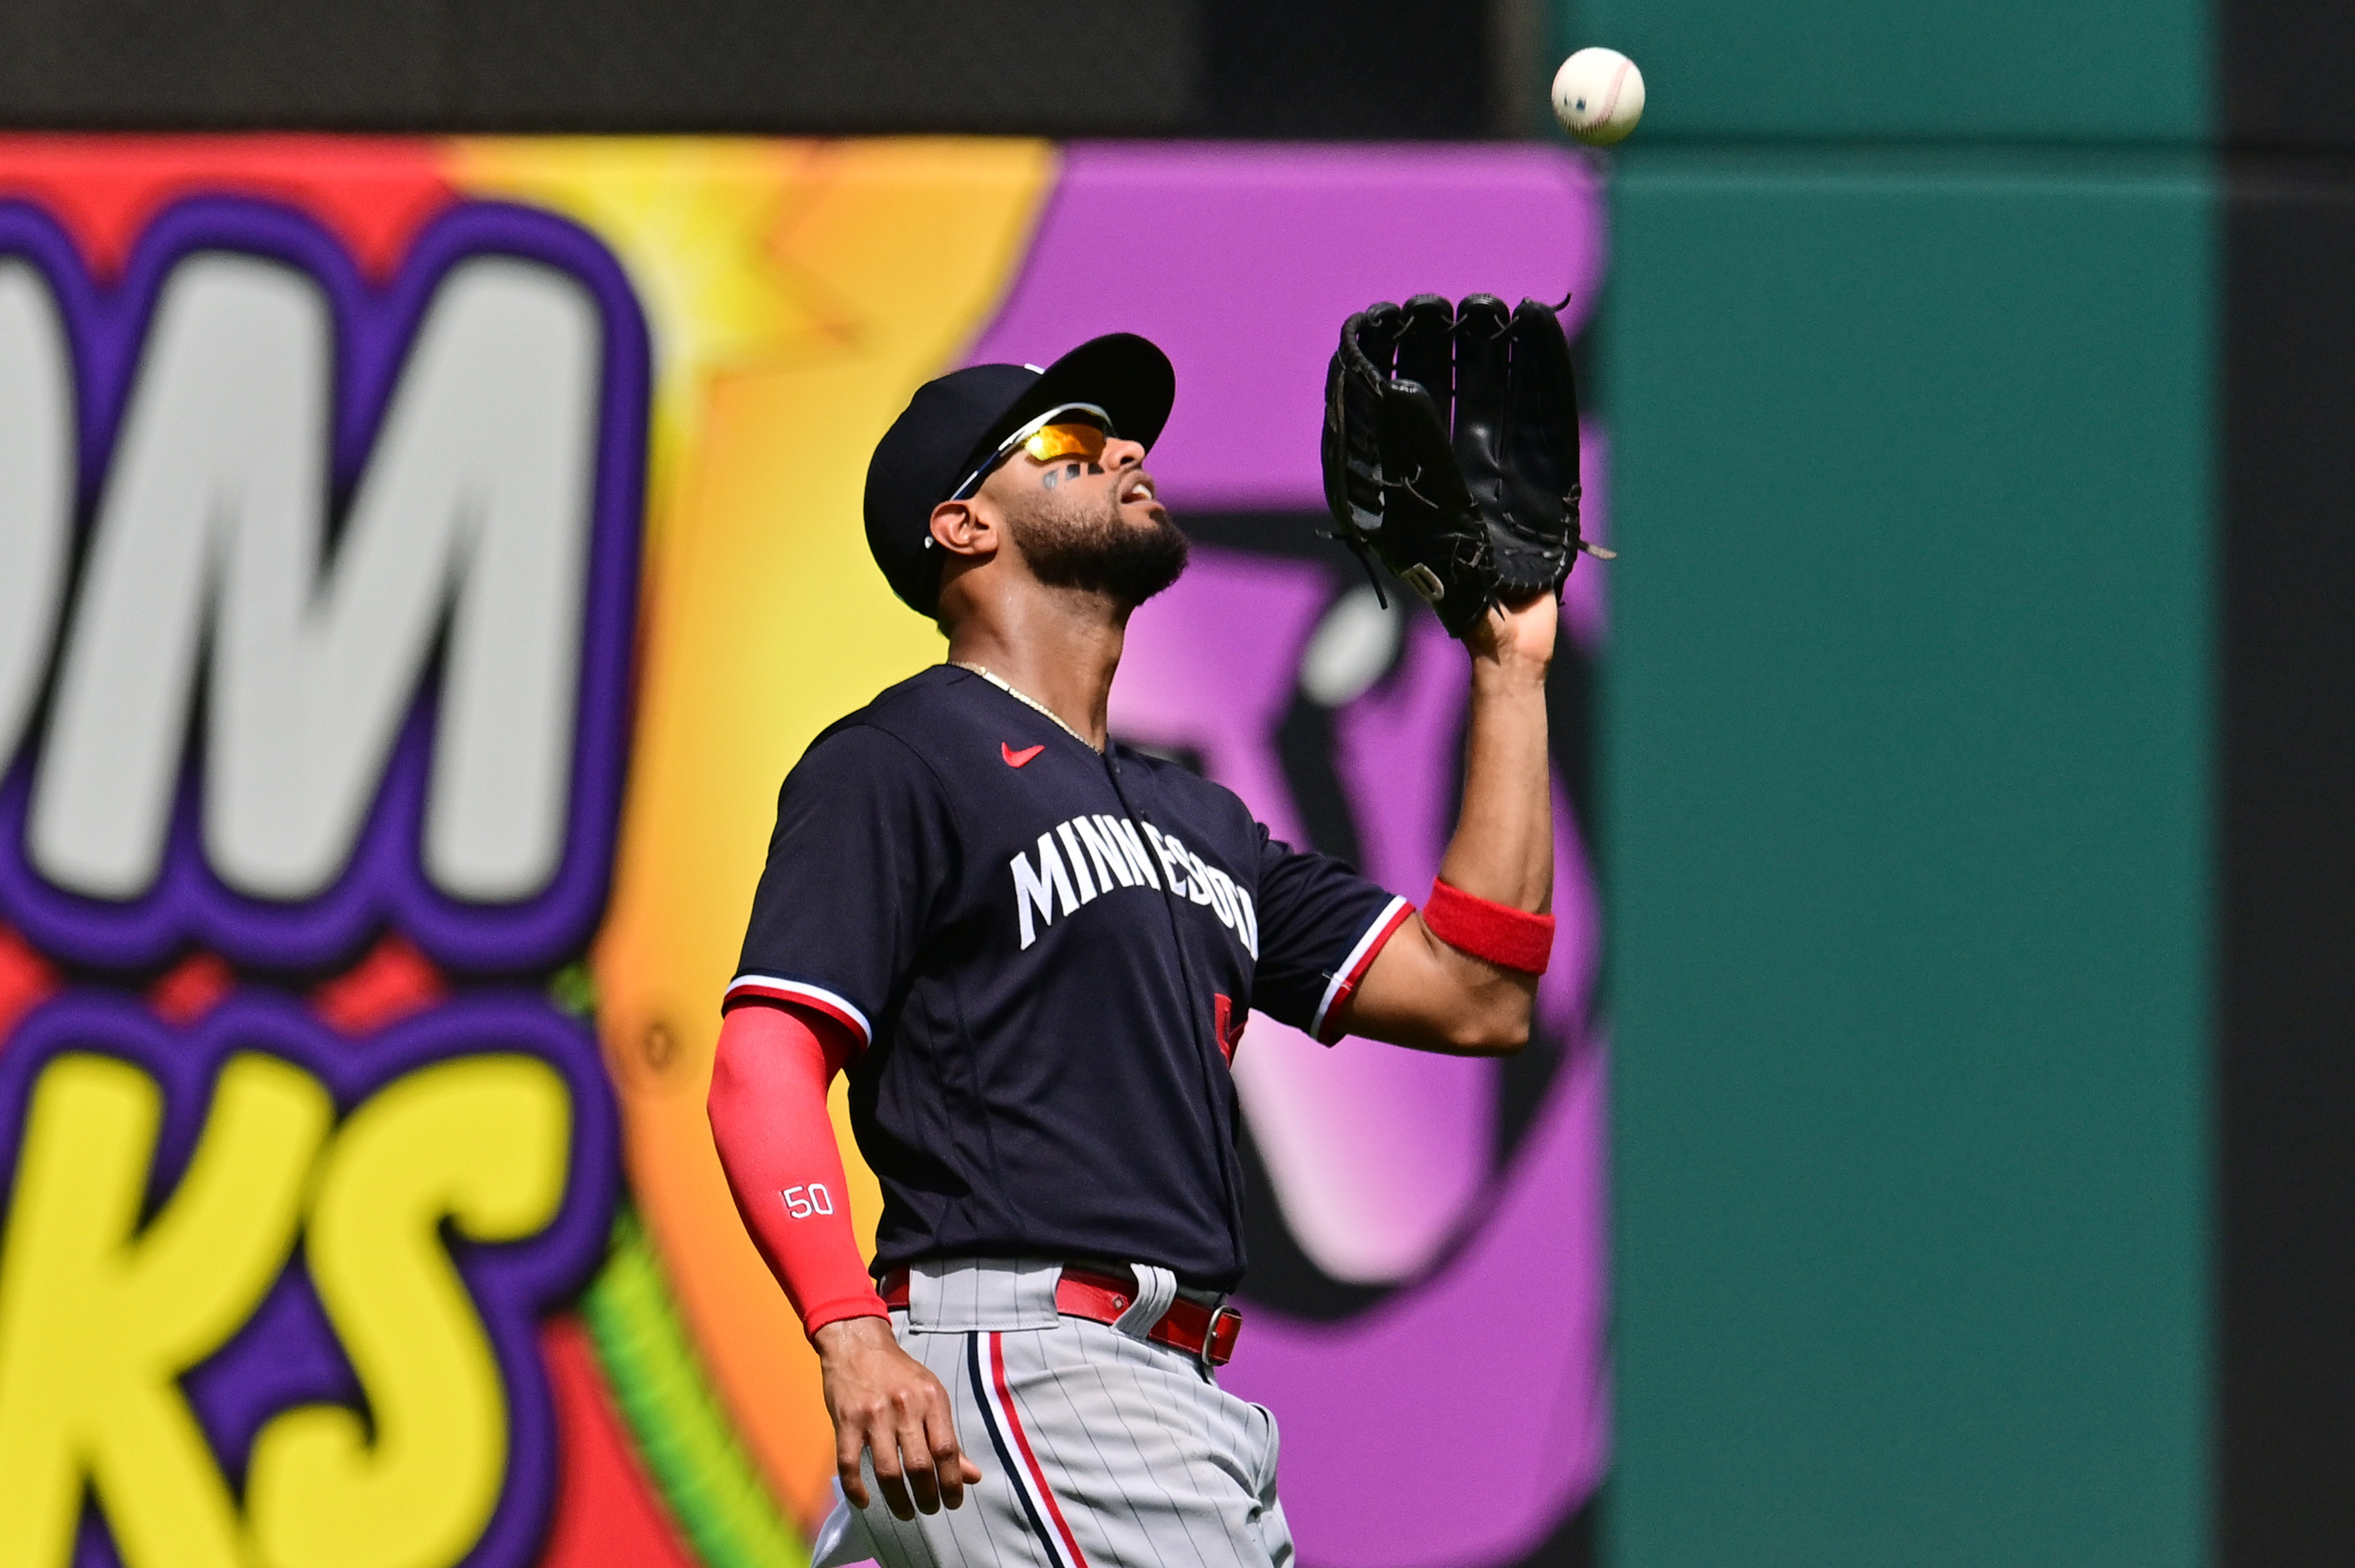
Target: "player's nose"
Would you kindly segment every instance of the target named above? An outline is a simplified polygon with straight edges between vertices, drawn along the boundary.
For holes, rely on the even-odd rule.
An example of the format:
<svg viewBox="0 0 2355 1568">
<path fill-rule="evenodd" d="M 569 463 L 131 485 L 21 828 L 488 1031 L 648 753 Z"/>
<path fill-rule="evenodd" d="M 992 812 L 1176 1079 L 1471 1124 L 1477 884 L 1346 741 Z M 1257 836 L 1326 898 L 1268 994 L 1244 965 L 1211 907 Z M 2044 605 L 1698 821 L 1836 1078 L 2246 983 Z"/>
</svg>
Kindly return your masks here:
<svg viewBox="0 0 2355 1568">
<path fill-rule="evenodd" d="M 1103 465 L 1108 470 L 1114 470 L 1141 464 L 1146 450 L 1142 443 L 1129 440 L 1114 438 L 1107 440 L 1102 460 Z"/>
</svg>

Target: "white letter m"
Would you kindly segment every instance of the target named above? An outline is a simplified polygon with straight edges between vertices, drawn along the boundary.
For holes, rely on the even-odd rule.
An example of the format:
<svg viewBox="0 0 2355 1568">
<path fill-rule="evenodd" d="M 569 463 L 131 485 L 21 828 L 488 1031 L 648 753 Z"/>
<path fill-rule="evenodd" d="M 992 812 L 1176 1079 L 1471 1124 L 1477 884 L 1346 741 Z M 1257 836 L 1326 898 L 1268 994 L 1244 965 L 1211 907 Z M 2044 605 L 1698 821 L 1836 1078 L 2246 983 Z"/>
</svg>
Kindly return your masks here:
<svg viewBox="0 0 2355 1568">
<path fill-rule="evenodd" d="M 215 874 L 237 891 L 278 901 L 315 897 L 341 876 L 376 799 L 392 747 L 437 646 L 444 662 L 423 835 L 426 875 L 447 895 L 485 903 L 521 900 L 547 886 L 560 862 L 566 832 L 591 526 L 602 334 L 597 305 L 582 284 L 555 268 L 507 258 L 476 257 L 447 273 L 424 315 L 332 551 L 327 535 L 335 331 L 322 289 L 301 270 L 251 256 L 211 251 L 185 260 L 163 285 L 112 461 L 32 802 L 27 843 L 36 868 L 60 888 L 112 900 L 141 896 L 159 874 L 205 641 L 211 648 L 202 811 L 205 849 Z"/>
</svg>

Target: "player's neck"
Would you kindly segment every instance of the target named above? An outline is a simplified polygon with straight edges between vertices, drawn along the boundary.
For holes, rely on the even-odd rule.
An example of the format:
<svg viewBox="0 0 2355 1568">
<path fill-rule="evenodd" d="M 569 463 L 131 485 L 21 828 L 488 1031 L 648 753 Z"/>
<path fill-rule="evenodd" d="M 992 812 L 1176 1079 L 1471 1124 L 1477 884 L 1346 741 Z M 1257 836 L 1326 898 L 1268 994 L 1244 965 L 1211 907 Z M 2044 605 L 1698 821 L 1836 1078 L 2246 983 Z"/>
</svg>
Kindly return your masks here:
<svg viewBox="0 0 2355 1568">
<path fill-rule="evenodd" d="M 1100 594 L 1042 588 L 1036 592 L 1007 596 L 960 621 L 951 638 L 948 657 L 952 662 L 979 665 L 1051 712 L 1100 751 L 1106 743 L 1109 691 L 1123 651 L 1127 613 Z"/>
</svg>

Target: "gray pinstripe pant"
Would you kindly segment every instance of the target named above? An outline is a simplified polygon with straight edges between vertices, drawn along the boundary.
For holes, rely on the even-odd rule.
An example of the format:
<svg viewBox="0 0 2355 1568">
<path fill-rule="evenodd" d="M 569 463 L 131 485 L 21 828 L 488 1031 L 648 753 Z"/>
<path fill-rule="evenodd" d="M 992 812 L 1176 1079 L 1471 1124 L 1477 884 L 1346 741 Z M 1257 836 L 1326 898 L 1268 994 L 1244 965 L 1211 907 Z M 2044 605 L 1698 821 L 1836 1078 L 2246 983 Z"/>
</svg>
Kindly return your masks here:
<svg viewBox="0 0 2355 1568">
<path fill-rule="evenodd" d="M 892 1315 L 899 1341 L 939 1377 L 953 1397 L 958 1438 L 986 1472 L 962 1508 L 900 1522 L 876 1497 L 861 1520 L 884 1568 L 1291 1568 L 1293 1543 L 1276 1492 L 1278 1431 L 1268 1411 L 1221 1391 L 1193 1358 L 1114 1326 L 1055 1314 L 1053 1291 L 1059 1266 L 1006 1260 L 964 1260 L 920 1266 L 911 1275 L 910 1309 Z"/>
</svg>

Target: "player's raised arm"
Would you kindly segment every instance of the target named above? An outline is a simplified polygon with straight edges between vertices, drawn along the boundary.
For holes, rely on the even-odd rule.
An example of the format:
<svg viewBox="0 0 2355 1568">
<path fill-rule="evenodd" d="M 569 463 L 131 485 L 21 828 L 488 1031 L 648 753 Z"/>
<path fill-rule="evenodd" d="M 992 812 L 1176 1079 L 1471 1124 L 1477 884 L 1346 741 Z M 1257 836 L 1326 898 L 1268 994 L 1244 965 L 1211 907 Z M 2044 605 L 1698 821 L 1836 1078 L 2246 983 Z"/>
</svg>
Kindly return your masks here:
<svg viewBox="0 0 2355 1568">
<path fill-rule="evenodd" d="M 1466 640 L 1474 655 L 1464 804 L 1431 897 L 1380 949 L 1341 1011 L 1337 1031 L 1422 1049 L 1460 1054 L 1508 1054 L 1526 1044 L 1537 983 L 1550 950 L 1553 848 L 1544 686 L 1560 612 L 1550 593 L 1511 609 L 1493 609 Z"/>
</svg>

